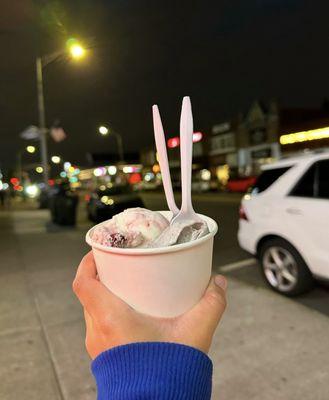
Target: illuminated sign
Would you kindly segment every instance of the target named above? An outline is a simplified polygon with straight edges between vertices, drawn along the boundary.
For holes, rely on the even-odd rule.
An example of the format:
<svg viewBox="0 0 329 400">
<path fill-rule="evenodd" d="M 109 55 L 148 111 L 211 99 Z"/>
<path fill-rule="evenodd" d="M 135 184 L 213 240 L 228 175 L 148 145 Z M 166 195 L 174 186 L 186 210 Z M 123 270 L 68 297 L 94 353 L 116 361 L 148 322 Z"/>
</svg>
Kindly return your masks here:
<svg viewBox="0 0 329 400">
<path fill-rule="evenodd" d="M 174 137 L 169 139 L 168 138 L 167 144 L 169 148 L 174 148 L 179 147 L 180 143 L 180 138 L 178 137 Z M 203 136 L 202 132 L 194 132 L 193 135 L 193 143 L 196 143 L 201 141 L 203 137 Z"/>
<path fill-rule="evenodd" d="M 307 141 L 317 140 L 322 139 L 329 138 L 329 127 L 325 127 L 325 128 L 316 129 L 307 131 L 303 131 L 294 133 L 287 134 L 280 136 L 280 144 L 284 145 L 289 144 L 297 143 Z"/>
</svg>

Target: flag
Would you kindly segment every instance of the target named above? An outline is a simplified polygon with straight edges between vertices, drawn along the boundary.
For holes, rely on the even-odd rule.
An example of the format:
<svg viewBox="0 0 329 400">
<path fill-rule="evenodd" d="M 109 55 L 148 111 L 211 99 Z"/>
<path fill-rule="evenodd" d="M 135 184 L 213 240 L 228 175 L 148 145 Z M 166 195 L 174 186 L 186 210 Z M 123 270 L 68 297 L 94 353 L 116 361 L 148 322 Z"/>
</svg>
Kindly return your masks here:
<svg viewBox="0 0 329 400">
<path fill-rule="evenodd" d="M 54 141 L 59 142 L 60 142 L 67 138 L 65 137 L 67 136 L 65 132 L 62 127 L 58 127 L 54 126 L 50 129 L 50 134 Z"/>
<path fill-rule="evenodd" d="M 49 132 L 54 141 L 59 142 L 60 142 L 67 138 L 65 137 L 67 136 L 63 128 L 59 119 L 55 119 L 55 120 L 52 125 Z"/>
</svg>

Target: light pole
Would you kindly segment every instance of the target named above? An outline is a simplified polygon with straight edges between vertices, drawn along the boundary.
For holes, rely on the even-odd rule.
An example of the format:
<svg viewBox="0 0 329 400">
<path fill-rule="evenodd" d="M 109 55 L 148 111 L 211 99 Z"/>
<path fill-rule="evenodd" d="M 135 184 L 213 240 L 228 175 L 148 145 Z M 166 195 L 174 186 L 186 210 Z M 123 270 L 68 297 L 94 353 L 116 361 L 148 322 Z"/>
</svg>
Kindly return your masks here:
<svg viewBox="0 0 329 400">
<path fill-rule="evenodd" d="M 48 181 L 49 177 L 48 164 L 47 136 L 46 120 L 45 115 L 44 93 L 43 86 L 43 68 L 47 65 L 59 58 L 67 51 L 60 51 L 49 55 L 41 57 L 39 55 L 36 59 L 36 73 L 37 87 L 38 109 L 39 126 L 40 134 L 40 144 L 41 162 L 43 169 L 43 177 L 44 183 L 48 188 Z M 74 39 L 72 38 L 67 41 L 67 47 L 69 52 L 74 59 L 78 59 L 83 57 L 85 53 L 85 49 Z"/>
<path fill-rule="evenodd" d="M 36 68 L 37 86 L 38 108 L 39 125 L 40 133 L 40 143 L 41 157 L 41 161 L 43 168 L 43 177 L 44 183 L 47 188 L 48 184 L 49 173 L 48 170 L 48 163 L 47 140 L 47 135 L 45 119 L 45 107 L 44 103 L 43 82 L 43 71 L 42 58 L 37 56 L 36 61 Z"/>
<path fill-rule="evenodd" d="M 117 143 L 118 152 L 119 156 L 119 161 L 122 162 L 124 161 L 124 157 L 123 144 L 122 138 L 121 134 L 120 134 L 112 129 L 110 129 L 105 126 L 100 126 L 98 129 L 99 133 L 104 136 L 108 134 L 111 134 L 115 136 Z"/>
</svg>

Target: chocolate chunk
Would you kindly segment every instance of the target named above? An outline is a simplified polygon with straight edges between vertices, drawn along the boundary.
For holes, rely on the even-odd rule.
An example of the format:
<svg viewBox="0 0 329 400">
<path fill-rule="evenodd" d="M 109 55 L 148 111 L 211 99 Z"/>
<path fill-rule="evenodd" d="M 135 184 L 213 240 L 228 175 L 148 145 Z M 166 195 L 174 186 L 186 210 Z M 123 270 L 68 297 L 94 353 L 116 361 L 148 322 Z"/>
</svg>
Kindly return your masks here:
<svg viewBox="0 0 329 400">
<path fill-rule="evenodd" d="M 115 234 L 110 234 L 108 237 L 108 245 L 112 247 L 123 248 L 126 246 L 127 239 L 126 238 L 126 237 L 119 233 L 113 233 Z"/>
</svg>

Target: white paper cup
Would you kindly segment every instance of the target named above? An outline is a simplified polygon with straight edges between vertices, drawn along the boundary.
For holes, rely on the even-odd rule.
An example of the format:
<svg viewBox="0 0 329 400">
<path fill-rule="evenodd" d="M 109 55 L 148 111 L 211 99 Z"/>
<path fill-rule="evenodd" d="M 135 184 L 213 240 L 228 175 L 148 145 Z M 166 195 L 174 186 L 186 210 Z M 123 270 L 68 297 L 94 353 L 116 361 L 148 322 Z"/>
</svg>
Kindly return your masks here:
<svg viewBox="0 0 329 400">
<path fill-rule="evenodd" d="M 93 242 L 91 236 L 93 229 L 101 224 L 97 225 L 89 230 L 86 235 L 86 241 L 92 248 L 99 277 L 102 283 L 110 290 L 139 312 L 159 317 L 172 317 L 180 315 L 194 306 L 201 298 L 210 280 L 212 265 L 213 241 L 218 228 L 214 220 L 206 216 L 198 214 L 206 222 L 210 231 L 207 235 L 199 239 L 189 242 L 168 247 L 154 248 L 117 248 L 109 247 Z M 160 211 L 169 220 L 172 214 L 168 211 Z"/>
</svg>

